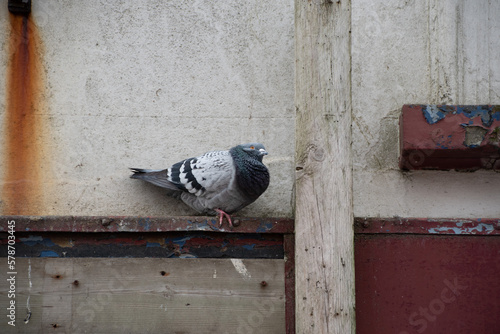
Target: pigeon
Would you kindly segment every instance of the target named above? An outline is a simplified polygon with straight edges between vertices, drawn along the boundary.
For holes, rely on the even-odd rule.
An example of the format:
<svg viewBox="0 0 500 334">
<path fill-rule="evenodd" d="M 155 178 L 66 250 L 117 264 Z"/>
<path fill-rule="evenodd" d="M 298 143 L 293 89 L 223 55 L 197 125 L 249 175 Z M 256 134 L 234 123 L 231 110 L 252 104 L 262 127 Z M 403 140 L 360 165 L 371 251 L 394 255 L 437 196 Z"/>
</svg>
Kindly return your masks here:
<svg viewBox="0 0 500 334">
<path fill-rule="evenodd" d="M 269 184 L 270 178 L 269 171 L 262 161 L 264 156 L 269 154 L 261 143 L 249 143 L 236 146 L 228 150 L 208 152 L 200 156 L 186 159 L 179 162 L 166 169 L 158 170 L 135 168 L 130 168 L 133 173 L 130 177 L 134 179 L 140 179 L 167 189 L 167 194 L 182 201 L 193 209 L 202 214 L 213 215 L 219 215 L 219 226 L 222 226 L 223 218 L 226 217 L 230 227 L 233 227 L 230 214 L 238 211 L 252 203 L 265 192 Z"/>
</svg>

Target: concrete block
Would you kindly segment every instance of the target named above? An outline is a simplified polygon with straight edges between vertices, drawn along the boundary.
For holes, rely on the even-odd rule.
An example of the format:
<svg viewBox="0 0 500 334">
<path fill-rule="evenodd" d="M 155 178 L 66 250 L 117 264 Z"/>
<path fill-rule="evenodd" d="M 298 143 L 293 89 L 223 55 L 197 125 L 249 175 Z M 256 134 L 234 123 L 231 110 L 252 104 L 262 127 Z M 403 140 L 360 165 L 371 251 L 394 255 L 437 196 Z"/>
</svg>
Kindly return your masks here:
<svg viewBox="0 0 500 334">
<path fill-rule="evenodd" d="M 455 170 L 500 169 L 500 105 L 404 105 L 400 120 L 400 168 L 408 170 L 424 169 Z"/>
</svg>

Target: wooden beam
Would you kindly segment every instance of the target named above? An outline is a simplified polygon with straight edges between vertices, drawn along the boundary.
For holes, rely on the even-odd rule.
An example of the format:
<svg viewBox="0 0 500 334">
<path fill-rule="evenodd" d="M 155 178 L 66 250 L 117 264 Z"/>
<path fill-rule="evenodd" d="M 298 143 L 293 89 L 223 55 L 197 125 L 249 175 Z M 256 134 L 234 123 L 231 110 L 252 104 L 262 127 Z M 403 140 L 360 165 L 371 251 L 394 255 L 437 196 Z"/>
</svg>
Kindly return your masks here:
<svg viewBox="0 0 500 334">
<path fill-rule="evenodd" d="M 295 90 L 296 116 L 296 228 L 296 333 L 355 333 L 354 260 L 351 147 L 351 62 L 350 47 L 351 5 L 349 0 L 335 1 L 295 0 L 296 66 Z"/>
<path fill-rule="evenodd" d="M 201 216 L 154 217 L 107 216 L 0 216 L 0 232 L 9 231 L 7 222 L 12 221 L 16 231 L 37 232 L 82 232 L 86 233 L 131 232 L 143 232 L 148 233 L 165 232 L 198 231 L 232 233 L 269 233 L 282 234 L 293 233 L 293 219 L 285 218 L 267 218 L 233 217 L 234 228 L 230 228 L 225 221 L 222 227 L 219 226 L 218 218 Z"/>
</svg>

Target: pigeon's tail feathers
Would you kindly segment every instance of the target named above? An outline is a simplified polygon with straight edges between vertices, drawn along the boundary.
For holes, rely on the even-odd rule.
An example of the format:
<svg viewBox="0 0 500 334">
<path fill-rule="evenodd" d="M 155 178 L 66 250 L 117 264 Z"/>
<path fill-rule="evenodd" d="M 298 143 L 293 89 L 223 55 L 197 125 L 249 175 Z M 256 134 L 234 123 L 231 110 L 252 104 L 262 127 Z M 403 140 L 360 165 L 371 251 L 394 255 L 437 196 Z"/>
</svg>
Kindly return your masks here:
<svg viewBox="0 0 500 334">
<path fill-rule="evenodd" d="M 148 169 L 134 168 L 130 168 L 131 171 L 135 173 L 144 173 L 159 172 L 163 170 L 159 169 Z"/>
<path fill-rule="evenodd" d="M 130 168 L 133 173 L 130 177 L 134 179 L 140 179 L 161 187 L 173 190 L 180 190 L 177 186 L 168 180 L 168 170 L 154 170 L 150 169 Z"/>
</svg>

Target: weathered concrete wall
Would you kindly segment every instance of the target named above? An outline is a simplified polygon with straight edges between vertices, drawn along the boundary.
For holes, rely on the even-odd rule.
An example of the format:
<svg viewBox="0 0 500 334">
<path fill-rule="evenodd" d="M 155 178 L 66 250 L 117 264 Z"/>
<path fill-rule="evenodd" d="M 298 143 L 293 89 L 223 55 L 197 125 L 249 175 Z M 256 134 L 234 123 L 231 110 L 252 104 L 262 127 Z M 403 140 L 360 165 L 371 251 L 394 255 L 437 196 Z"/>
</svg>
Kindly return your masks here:
<svg viewBox="0 0 500 334">
<path fill-rule="evenodd" d="M 44 49 L 37 52 L 43 58 L 47 109 L 43 113 L 47 132 L 43 144 L 50 157 L 40 186 L 43 190 L 30 207 L 25 207 L 20 214 L 53 215 L 142 215 L 153 216 L 194 214 L 191 210 L 176 200 L 165 197 L 160 189 L 129 178 L 128 167 L 165 168 L 182 159 L 214 149 L 226 149 L 241 143 L 255 141 L 264 143 L 270 154 L 264 159 L 271 171 L 272 180 L 268 191 L 255 203 L 239 214 L 254 216 L 292 216 L 292 206 L 294 138 L 294 116 L 293 1 L 284 0 L 268 2 L 202 1 L 185 2 L 171 1 L 59 1 L 33 0 L 32 18 L 43 40 Z M 4 78 L 9 64 L 8 44 L 10 28 L 6 2 L 0 9 L 2 51 L 0 57 L 0 75 Z M 2 124 L 6 120 L 5 95 L 9 87 L 0 91 L 0 113 Z M 5 170 L 5 153 L 0 161 L 0 170 Z"/>
<path fill-rule="evenodd" d="M 40 110 L 44 125 L 42 150 L 45 157 L 37 167 L 44 171 L 35 200 L 20 213 L 26 214 L 85 215 L 173 215 L 194 213 L 183 205 L 162 195 L 161 190 L 128 178 L 128 167 L 165 167 L 184 158 L 216 148 L 227 148 L 239 143 L 258 140 L 264 143 L 271 153 L 265 160 L 271 169 L 272 179 L 269 190 L 253 205 L 240 214 L 292 216 L 294 136 L 294 4 L 291 0 L 236 2 L 119 1 L 109 3 L 97 1 L 74 2 L 39 0 L 33 2 L 32 14 L 44 46 L 39 55 L 43 58 L 46 108 Z M 495 1 L 434 0 L 418 1 L 383 1 L 352 0 L 352 82 L 355 216 L 490 217 L 500 216 L 500 174 L 487 171 L 468 173 L 425 171 L 403 173 L 398 170 L 398 117 L 404 103 L 500 104 L 500 22 L 500 4 Z M 10 23 L 6 4 L 0 7 L 0 76 L 7 77 Z M 0 89 L 0 121 L 5 124 L 7 89 Z M 5 145 L 1 145 L 0 169 L 5 173 Z"/>
<path fill-rule="evenodd" d="M 462 217 L 500 217 L 500 173 L 485 171 L 466 173 L 435 171 L 426 171 L 402 173 L 398 168 L 398 118 L 404 103 L 427 104 L 500 104 L 500 24 L 497 19 L 500 14 L 500 3 L 496 1 L 433 0 L 423 1 L 384 1 L 352 0 L 352 81 L 354 169 L 354 188 L 355 216 Z"/>
</svg>

